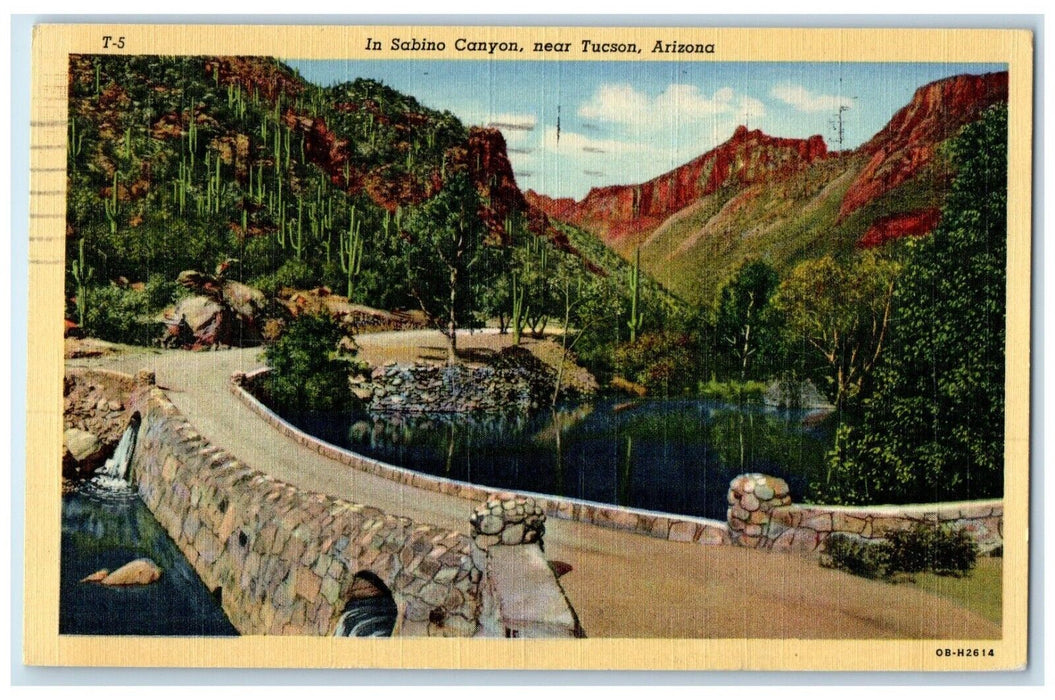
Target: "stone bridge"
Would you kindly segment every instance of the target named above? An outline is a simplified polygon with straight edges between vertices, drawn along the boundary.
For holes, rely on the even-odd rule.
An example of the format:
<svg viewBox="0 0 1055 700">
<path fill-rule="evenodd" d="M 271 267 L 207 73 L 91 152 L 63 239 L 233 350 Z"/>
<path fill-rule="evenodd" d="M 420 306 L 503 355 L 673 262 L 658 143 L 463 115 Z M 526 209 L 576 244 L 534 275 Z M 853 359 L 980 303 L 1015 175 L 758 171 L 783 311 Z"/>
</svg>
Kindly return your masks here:
<svg viewBox="0 0 1055 700">
<path fill-rule="evenodd" d="M 770 547 L 699 546 L 743 539 L 724 522 L 633 510 L 551 497 L 518 498 L 385 465 L 316 441 L 267 413 L 230 379 L 259 369 L 256 350 L 205 353 L 145 352 L 67 362 L 67 375 L 91 371 L 96 391 L 85 398 L 105 420 L 126 423 L 139 415 L 138 442 L 131 470 L 146 503 L 187 556 L 237 628 L 248 634 L 332 634 L 345 608 L 362 595 L 389 594 L 398 607 L 397 635 L 571 636 L 585 632 L 599 637 L 720 638 L 779 636 L 825 638 L 911 637 L 990 638 L 1001 628 L 945 600 L 912 589 L 875 583 L 818 567 L 813 559 Z M 539 515 L 545 515 L 545 553 L 533 540 Z M 135 385 L 130 375 L 146 365 L 161 386 L 150 386 L 145 373 Z M 90 427 L 91 419 L 67 412 L 67 421 Z"/>
<path fill-rule="evenodd" d="M 242 634 L 334 635 L 342 615 L 358 598 L 389 595 L 398 611 L 393 634 L 419 636 L 582 636 L 578 622 L 540 548 L 543 516 L 529 500 L 510 495 L 481 506 L 488 513 L 487 532 L 517 532 L 517 537 L 496 538 L 475 528 L 476 539 L 457 531 L 387 514 L 378 508 L 296 488 L 242 462 L 201 436 L 145 372 L 132 378 L 95 372 L 73 379 L 109 386 L 109 393 L 119 392 L 128 424 L 139 427 L 129 473 L 141 497 Z"/>
</svg>

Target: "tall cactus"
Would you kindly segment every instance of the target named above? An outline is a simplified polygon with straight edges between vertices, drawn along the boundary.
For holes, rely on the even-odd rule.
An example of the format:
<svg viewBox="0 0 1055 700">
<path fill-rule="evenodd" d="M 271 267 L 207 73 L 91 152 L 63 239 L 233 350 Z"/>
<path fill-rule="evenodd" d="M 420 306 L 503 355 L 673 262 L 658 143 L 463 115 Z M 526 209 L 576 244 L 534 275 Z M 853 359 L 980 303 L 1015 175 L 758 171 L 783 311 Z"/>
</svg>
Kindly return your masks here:
<svg viewBox="0 0 1055 700">
<path fill-rule="evenodd" d="M 635 262 L 630 274 L 629 284 L 631 292 L 631 305 L 630 318 L 628 321 L 628 325 L 630 332 L 630 343 L 636 342 L 637 334 L 641 331 L 643 324 L 643 313 L 640 313 L 638 309 L 640 300 L 640 246 L 635 251 Z"/>
<path fill-rule="evenodd" d="M 360 231 L 362 222 L 356 218 L 356 206 L 352 205 L 347 234 L 340 237 L 340 247 L 339 251 L 341 268 L 346 276 L 348 300 L 352 300 L 354 291 L 354 285 L 361 269 L 363 253 L 363 241 Z"/>
<path fill-rule="evenodd" d="M 76 285 L 76 307 L 78 315 L 78 323 L 83 329 L 85 322 L 88 299 L 88 285 L 95 271 L 85 263 L 84 248 L 85 240 L 82 238 L 79 243 L 79 250 L 78 259 L 73 261 L 71 265 L 72 274 Z"/>
<path fill-rule="evenodd" d="M 302 197 L 298 197 L 298 209 L 297 222 L 295 232 L 291 232 L 290 241 L 297 260 L 301 260 L 304 248 L 303 235 L 303 201 Z"/>
<path fill-rule="evenodd" d="M 113 177 L 110 197 L 104 200 L 104 212 L 109 225 L 111 234 L 116 234 L 117 230 L 117 220 L 119 212 L 118 194 L 119 176 L 115 170 Z"/>
<path fill-rule="evenodd" d="M 84 135 L 78 132 L 76 118 L 71 118 L 70 123 L 70 133 L 67 145 L 68 155 L 71 159 L 77 158 L 82 151 Z"/>
</svg>

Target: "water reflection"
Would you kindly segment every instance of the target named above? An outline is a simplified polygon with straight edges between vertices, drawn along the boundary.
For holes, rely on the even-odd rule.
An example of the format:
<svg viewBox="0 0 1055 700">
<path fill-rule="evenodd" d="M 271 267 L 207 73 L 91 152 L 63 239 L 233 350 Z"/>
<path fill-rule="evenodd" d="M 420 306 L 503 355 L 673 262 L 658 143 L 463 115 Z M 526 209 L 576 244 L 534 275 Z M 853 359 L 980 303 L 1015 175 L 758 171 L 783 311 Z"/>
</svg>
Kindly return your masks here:
<svg viewBox="0 0 1055 700">
<path fill-rule="evenodd" d="M 753 406 L 738 406 L 698 400 L 644 400 L 630 404 L 607 401 L 565 407 L 533 416 L 375 415 L 349 422 L 346 417 L 314 414 L 287 416 L 292 422 L 326 440 L 386 462 L 440 476 L 496 487 L 526 490 L 655 510 L 724 519 L 728 481 L 738 474 L 755 470 L 787 478 L 794 493 L 800 493 L 820 468 L 831 438 L 827 430 L 803 426 L 804 411 L 781 411 Z"/>
<path fill-rule="evenodd" d="M 61 582 L 59 630 L 62 634 L 184 635 L 188 636 L 233 635 L 237 632 L 179 550 L 130 487 L 109 487 L 104 483 L 88 481 L 82 484 L 74 492 L 64 495 L 62 505 Z M 112 571 L 135 559 L 144 557 L 153 560 L 162 570 L 161 579 L 149 585 L 112 587 L 80 582 L 83 577 L 104 568 Z"/>
</svg>

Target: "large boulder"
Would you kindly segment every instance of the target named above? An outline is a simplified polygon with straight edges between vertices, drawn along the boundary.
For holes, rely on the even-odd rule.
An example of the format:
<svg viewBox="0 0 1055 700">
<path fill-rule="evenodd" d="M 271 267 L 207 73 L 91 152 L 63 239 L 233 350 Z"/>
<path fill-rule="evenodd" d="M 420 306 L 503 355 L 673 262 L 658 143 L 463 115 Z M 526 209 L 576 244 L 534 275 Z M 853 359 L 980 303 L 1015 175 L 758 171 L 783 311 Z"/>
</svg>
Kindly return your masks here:
<svg viewBox="0 0 1055 700">
<path fill-rule="evenodd" d="M 99 581 L 102 585 L 113 586 L 144 585 L 157 581 L 161 574 L 159 567 L 149 559 L 137 559 L 121 567 L 103 578 Z"/>
<path fill-rule="evenodd" d="M 234 281 L 220 281 L 200 285 L 201 293 L 182 299 L 175 308 L 165 313 L 164 320 L 168 327 L 164 344 L 170 347 L 180 347 L 188 349 L 204 349 L 222 346 L 248 346 L 261 344 L 267 306 L 266 298 L 262 291 Z M 193 271 L 186 271 L 180 275 L 180 281 L 184 286 L 193 287 L 192 280 L 196 280 L 202 275 Z"/>
<path fill-rule="evenodd" d="M 105 462 L 107 449 L 103 441 L 96 435 L 88 431 L 77 428 L 69 428 L 64 432 L 63 441 L 63 473 L 68 477 L 83 476 L 89 474 Z"/>
</svg>

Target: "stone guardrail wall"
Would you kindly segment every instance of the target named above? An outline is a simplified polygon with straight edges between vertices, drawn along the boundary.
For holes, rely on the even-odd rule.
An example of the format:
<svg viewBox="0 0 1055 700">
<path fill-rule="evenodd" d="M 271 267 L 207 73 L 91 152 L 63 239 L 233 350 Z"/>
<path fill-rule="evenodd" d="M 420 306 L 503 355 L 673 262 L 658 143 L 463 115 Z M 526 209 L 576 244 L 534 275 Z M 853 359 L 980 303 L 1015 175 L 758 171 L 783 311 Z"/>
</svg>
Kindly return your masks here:
<svg viewBox="0 0 1055 700">
<path fill-rule="evenodd" d="M 913 505 L 869 506 L 858 507 L 793 504 L 785 480 L 761 474 L 746 474 L 737 477 L 730 483 L 728 519 L 732 542 L 741 546 L 788 552 L 817 553 L 831 534 L 841 533 L 867 540 L 881 540 L 890 532 L 909 529 L 920 524 L 963 528 L 973 537 L 984 554 L 1003 545 L 1003 503 L 1002 499 Z"/>
<path fill-rule="evenodd" d="M 726 545 L 731 543 L 727 524 L 721 521 L 640 510 L 526 492 L 547 517 L 593 524 L 604 528 L 624 530 L 659 539 L 708 545 Z M 501 490 L 437 477 L 390 465 L 326 443 L 296 428 L 274 413 L 247 390 L 258 378 L 269 370 L 265 367 L 246 374 L 236 373 L 228 386 L 242 402 L 279 432 L 311 450 L 353 468 L 413 487 L 451 495 L 475 502 L 484 501 L 502 492 Z"/>
<path fill-rule="evenodd" d="M 352 596 L 357 573 L 371 572 L 389 588 L 399 611 L 395 635 L 466 636 L 478 633 L 482 571 L 472 563 L 472 541 L 467 535 L 385 514 L 376 508 L 299 490 L 247 466 L 217 446 L 211 445 L 186 421 L 161 390 L 148 385 L 136 391 L 129 404 L 128 415 L 138 412 L 142 419 L 130 470 L 141 497 L 187 558 L 207 587 L 220 597 L 222 607 L 234 626 L 244 634 L 282 634 L 331 635 Z"/>
</svg>

